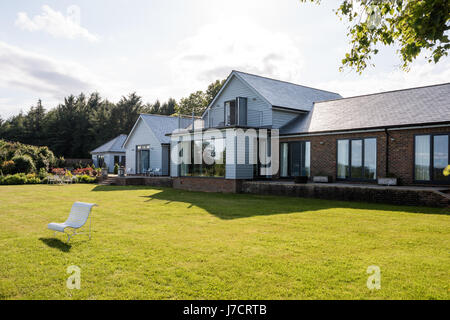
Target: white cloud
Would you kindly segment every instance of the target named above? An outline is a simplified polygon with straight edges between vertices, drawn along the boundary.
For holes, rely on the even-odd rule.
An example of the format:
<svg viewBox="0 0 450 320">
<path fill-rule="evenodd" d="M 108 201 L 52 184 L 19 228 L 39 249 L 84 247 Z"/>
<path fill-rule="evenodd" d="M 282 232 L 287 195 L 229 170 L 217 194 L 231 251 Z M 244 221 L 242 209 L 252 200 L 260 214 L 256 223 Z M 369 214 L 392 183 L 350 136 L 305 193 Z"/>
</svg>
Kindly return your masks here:
<svg viewBox="0 0 450 320">
<path fill-rule="evenodd" d="M 100 87 L 96 84 L 103 83 L 99 79 L 86 68 L 75 63 L 56 60 L 49 57 L 26 51 L 22 49 L 0 41 L 0 72 L 0 88 L 23 89 L 35 93 L 37 97 L 50 97 L 60 99 L 67 95 L 81 93 L 79 92 L 93 91 Z"/>
<path fill-rule="evenodd" d="M 47 5 L 42 5 L 42 14 L 34 16 L 33 18 L 29 18 L 27 13 L 23 12 L 18 13 L 15 25 L 21 28 L 32 32 L 37 31 L 44 31 L 55 37 L 71 39 L 80 38 L 84 38 L 92 42 L 98 41 L 98 36 L 91 33 L 85 28 L 80 25 L 80 7 L 73 5 L 67 8 L 67 16 L 60 12 L 54 10 Z"/>
<path fill-rule="evenodd" d="M 342 75 L 341 79 L 323 82 L 314 85 L 319 88 L 339 93 L 345 97 L 402 89 L 445 83 L 450 81 L 450 58 L 446 58 L 437 64 L 425 62 L 423 58 L 421 62 L 417 62 L 412 66 L 410 71 L 406 72 L 398 68 L 388 72 L 371 72 L 368 70 L 360 76 L 349 75 L 348 77 Z"/>
<path fill-rule="evenodd" d="M 171 66 L 174 80 L 177 84 L 190 90 L 202 89 L 213 80 L 224 78 L 234 69 L 290 81 L 298 80 L 304 62 L 300 49 L 301 45 L 300 39 L 270 30 L 240 18 L 230 19 L 204 26 L 194 35 L 183 40 L 174 51 L 178 53 L 171 61 Z"/>
</svg>

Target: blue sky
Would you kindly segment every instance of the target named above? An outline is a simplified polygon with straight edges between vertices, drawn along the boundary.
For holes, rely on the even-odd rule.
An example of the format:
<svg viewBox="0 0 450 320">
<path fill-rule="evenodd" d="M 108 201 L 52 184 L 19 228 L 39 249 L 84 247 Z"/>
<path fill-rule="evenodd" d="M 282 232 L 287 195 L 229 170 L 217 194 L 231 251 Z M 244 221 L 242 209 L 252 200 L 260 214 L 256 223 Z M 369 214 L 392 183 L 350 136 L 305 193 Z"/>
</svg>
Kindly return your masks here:
<svg viewBox="0 0 450 320">
<path fill-rule="evenodd" d="M 225 1 L 211 0 L 148 0 L 42 1 L 16 0 L 3 2 L 0 6 L 0 116 L 6 118 L 22 110 L 26 111 L 40 98 L 46 108 L 53 108 L 67 95 L 98 91 L 112 101 L 117 101 L 123 95 L 136 91 L 148 103 L 173 97 L 177 99 L 197 90 L 204 90 L 211 81 L 224 78 L 234 69 L 262 75 L 337 92 L 344 96 L 349 96 L 445 82 L 450 81 L 450 59 L 446 58 L 437 65 L 426 63 L 423 58 L 414 63 L 409 74 L 399 69 L 400 62 L 393 48 L 382 49 L 380 54 L 374 60 L 376 67 L 370 68 L 361 76 L 349 70 L 339 72 L 340 61 L 349 46 L 345 26 L 333 12 L 340 1 L 323 1 L 322 5 L 300 4 L 298 0 L 229 0 Z"/>
</svg>

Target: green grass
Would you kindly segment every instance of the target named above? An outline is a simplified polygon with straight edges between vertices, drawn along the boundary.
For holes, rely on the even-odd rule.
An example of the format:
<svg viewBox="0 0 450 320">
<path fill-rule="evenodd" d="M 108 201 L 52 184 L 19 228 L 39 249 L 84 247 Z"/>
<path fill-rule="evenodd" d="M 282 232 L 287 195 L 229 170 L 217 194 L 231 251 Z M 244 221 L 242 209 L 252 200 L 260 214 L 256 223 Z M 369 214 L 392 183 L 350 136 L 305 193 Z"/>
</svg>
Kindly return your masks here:
<svg viewBox="0 0 450 320">
<path fill-rule="evenodd" d="M 172 189 L 144 187 L 110 187 L 89 185 L 56 186 L 38 185 L 0 186 L 0 299 L 338 299 L 450 299 L 450 219 L 447 209 L 406 207 L 297 198 L 188 192 Z M 55 236 L 45 226 L 50 222 L 64 222 L 72 204 L 76 200 L 100 204 L 93 211 L 93 238 L 89 241 L 86 235 L 77 235 L 68 246 L 62 234 Z M 81 269 L 81 290 L 66 289 L 66 267 L 77 264 Z M 372 291 L 366 287 L 368 265 L 378 265 L 381 269 L 381 289 Z"/>
</svg>

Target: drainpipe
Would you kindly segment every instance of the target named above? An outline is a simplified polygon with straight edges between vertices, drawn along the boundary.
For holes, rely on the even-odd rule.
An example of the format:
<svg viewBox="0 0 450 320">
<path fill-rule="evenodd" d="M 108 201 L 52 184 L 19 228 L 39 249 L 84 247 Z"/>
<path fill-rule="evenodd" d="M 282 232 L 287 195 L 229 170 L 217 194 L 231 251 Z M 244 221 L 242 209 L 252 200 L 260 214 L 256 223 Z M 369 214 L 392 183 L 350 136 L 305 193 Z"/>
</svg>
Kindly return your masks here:
<svg viewBox="0 0 450 320">
<path fill-rule="evenodd" d="M 386 129 L 385 127 L 386 142 L 385 153 L 385 176 L 388 177 L 389 169 L 389 140 L 390 138 L 387 127 Z"/>
</svg>

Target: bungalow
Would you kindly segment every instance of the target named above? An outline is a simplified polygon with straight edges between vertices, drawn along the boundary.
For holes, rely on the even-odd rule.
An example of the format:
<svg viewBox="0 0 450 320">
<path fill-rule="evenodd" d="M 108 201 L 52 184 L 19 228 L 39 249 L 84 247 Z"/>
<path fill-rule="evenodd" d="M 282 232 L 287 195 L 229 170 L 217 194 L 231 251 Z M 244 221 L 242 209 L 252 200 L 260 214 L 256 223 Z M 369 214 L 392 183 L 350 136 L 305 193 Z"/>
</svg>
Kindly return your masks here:
<svg viewBox="0 0 450 320">
<path fill-rule="evenodd" d="M 90 152 L 91 153 L 94 166 L 102 167 L 105 163 L 108 169 L 108 172 L 113 172 L 115 164 L 125 165 L 125 149 L 122 148 L 122 145 L 126 139 L 128 135 L 122 134 L 118 136 Z"/>
<path fill-rule="evenodd" d="M 301 176 L 309 177 L 323 175 L 339 181 L 376 183 L 378 177 L 396 176 L 402 184 L 450 184 L 450 177 L 441 174 L 449 162 L 450 106 L 450 83 L 346 98 L 342 98 L 339 94 L 233 70 L 221 89 L 202 116 L 202 126 L 175 131 L 165 130 L 171 144 L 170 174 L 174 179 L 174 186 L 199 190 L 235 191 L 241 179 L 285 179 Z M 215 162 L 198 156 L 198 150 L 201 155 L 208 154 Z"/>
<path fill-rule="evenodd" d="M 170 163 L 169 157 L 170 143 L 170 137 L 166 136 L 166 133 L 169 133 L 181 126 L 187 126 L 186 117 L 178 117 L 148 114 L 141 114 L 137 120 L 127 138 L 123 143 L 123 147 L 125 151 L 127 161 L 126 170 L 126 174 L 145 174 L 151 171 L 155 172 L 159 175 L 169 175 Z"/>
</svg>

